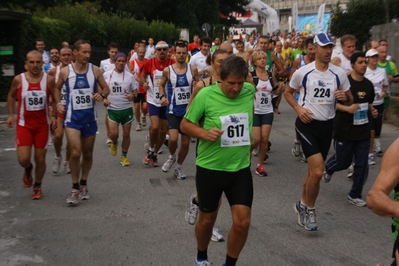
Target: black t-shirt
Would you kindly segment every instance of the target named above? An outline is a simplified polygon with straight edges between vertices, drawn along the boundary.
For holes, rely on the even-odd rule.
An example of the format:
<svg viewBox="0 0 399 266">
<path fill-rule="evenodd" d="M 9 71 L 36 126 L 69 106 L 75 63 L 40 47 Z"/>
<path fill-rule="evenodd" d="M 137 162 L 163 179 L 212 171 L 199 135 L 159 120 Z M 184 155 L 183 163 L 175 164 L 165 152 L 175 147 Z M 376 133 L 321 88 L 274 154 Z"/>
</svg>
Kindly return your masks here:
<svg viewBox="0 0 399 266">
<path fill-rule="evenodd" d="M 370 130 L 369 123 L 364 121 L 362 122 L 359 121 L 363 119 L 368 116 L 369 121 L 371 117 L 370 114 L 370 110 L 368 110 L 367 114 L 358 111 L 356 118 L 359 124 L 355 125 L 354 120 L 355 122 L 354 114 L 353 114 L 336 110 L 336 115 L 334 119 L 334 139 L 338 140 L 349 141 L 355 141 L 364 140 L 370 138 Z M 366 103 L 362 106 L 373 103 L 374 99 L 374 87 L 372 83 L 366 77 L 361 82 L 354 80 L 349 74 L 348 78 L 350 82 L 351 86 L 350 90 L 354 98 L 354 103 L 360 103 L 358 104 Z"/>
</svg>

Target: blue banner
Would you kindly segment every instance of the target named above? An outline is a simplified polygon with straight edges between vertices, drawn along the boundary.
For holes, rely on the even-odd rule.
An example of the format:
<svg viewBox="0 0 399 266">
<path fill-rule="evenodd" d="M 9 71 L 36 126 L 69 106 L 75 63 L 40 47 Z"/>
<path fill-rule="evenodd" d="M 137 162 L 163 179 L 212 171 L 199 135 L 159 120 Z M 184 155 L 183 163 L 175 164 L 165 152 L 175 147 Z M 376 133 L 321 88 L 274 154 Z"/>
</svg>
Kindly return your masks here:
<svg viewBox="0 0 399 266">
<path fill-rule="evenodd" d="M 298 17 L 299 31 L 300 32 L 306 32 L 317 33 L 317 14 L 313 14 L 315 15 L 301 15 Z M 330 20 L 330 13 L 325 13 L 324 15 L 323 24 L 323 28 L 322 32 L 327 33 L 329 20 Z"/>
</svg>

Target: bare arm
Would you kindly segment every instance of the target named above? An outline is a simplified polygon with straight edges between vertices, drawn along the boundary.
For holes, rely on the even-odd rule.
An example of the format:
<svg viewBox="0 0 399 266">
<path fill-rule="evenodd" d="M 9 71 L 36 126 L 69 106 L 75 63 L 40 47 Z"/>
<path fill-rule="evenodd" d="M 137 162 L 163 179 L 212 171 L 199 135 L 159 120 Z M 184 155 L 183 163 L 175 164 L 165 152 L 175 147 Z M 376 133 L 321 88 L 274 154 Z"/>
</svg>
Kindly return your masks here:
<svg viewBox="0 0 399 266">
<path fill-rule="evenodd" d="M 300 59 L 298 58 L 296 59 L 295 59 L 290 73 L 289 76 L 290 81 L 292 77 L 292 76 L 299 67 L 300 63 Z"/>
<path fill-rule="evenodd" d="M 297 113 L 298 117 L 300 118 L 303 123 L 309 123 L 314 119 L 310 116 L 311 112 L 307 109 L 302 107 L 296 102 L 294 97 L 293 94 L 296 90 L 288 85 L 287 85 L 284 92 L 284 96 L 286 100 Z"/>
<path fill-rule="evenodd" d="M 399 158 L 397 155 L 399 152 L 399 139 L 395 139 L 397 140 L 389 147 L 384 156 L 382 160 L 380 171 L 374 184 L 367 196 L 367 206 L 377 214 L 386 217 L 399 217 L 399 202 L 395 201 L 389 197 L 389 194 L 392 190 L 399 182 Z"/>
<path fill-rule="evenodd" d="M 21 84 L 21 76 L 19 75 L 13 78 L 10 88 L 7 98 L 8 112 L 7 126 L 11 129 L 14 125 L 14 108 L 17 95 L 17 92 L 18 88 Z"/>
<path fill-rule="evenodd" d="M 223 130 L 221 130 L 217 128 L 212 128 L 209 130 L 207 130 L 201 127 L 197 124 L 195 124 L 185 118 L 183 118 L 183 119 L 180 126 L 182 132 L 192 137 L 202 139 L 208 141 L 214 142 L 215 141 L 223 134 Z"/>
<path fill-rule="evenodd" d="M 275 55 L 276 54 L 272 53 L 272 60 L 275 65 L 277 69 L 277 73 L 279 77 L 286 77 L 288 76 L 288 72 L 284 69 L 283 64 Z"/>
<path fill-rule="evenodd" d="M 341 59 L 338 57 L 334 57 L 331 61 L 331 63 L 339 67 L 341 66 Z"/>
<path fill-rule="evenodd" d="M 162 76 L 162 77 L 160 81 L 159 88 L 159 94 L 164 96 L 159 100 L 161 100 L 161 104 L 162 106 L 166 106 L 168 104 L 168 100 L 166 96 L 165 95 L 165 88 L 167 81 L 168 83 L 169 77 L 169 68 L 167 67 L 163 69 Z"/>
</svg>

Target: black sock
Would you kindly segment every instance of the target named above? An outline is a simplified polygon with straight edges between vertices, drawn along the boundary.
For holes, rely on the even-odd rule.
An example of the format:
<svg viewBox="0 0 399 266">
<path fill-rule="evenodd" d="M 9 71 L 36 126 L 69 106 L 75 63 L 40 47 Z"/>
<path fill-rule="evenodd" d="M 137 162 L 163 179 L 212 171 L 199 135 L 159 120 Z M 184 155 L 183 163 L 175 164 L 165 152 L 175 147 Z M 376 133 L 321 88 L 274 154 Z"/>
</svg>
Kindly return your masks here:
<svg viewBox="0 0 399 266">
<path fill-rule="evenodd" d="M 225 266 L 235 266 L 237 261 L 237 258 L 233 258 L 228 255 L 226 255 L 226 261 Z"/>
<path fill-rule="evenodd" d="M 80 186 L 79 188 L 79 183 L 73 183 L 73 187 L 71 188 L 78 190 L 79 190 Z"/>
<path fill-rule="evenodd" d="M 30 166 L 26 168 L 25 169 L 26 172 L 30 172 L 28 171 L 32 170 L 33 166 L 31 162 L 30 165 Z"/>
<path fill-rule="evenodd" d="M 197 249 L 197 260 L 200 261 L 206 260 L 208 259 L 207 254 L 207 249 L 203 251 L 201 251 Z"/>
<path fill-rule="evenodd" d="M 41 185 L 41 183 L 39 183 L 35 182 L 34 184 L 34 188 L 40 187 Z"/>
<path fill-rule="evenodd" d="M 197 203 L 195 196 L 192 201 L 192 203 L 198 206 L 199 206 L 198 201 Z"/>
<path fill-rule="evenodd" d="M 87 184 L 87 180 L 85 180 L 81 179 L 80 182 L 81 187 L 82 186 L 86 186 Z"/>
</svg>

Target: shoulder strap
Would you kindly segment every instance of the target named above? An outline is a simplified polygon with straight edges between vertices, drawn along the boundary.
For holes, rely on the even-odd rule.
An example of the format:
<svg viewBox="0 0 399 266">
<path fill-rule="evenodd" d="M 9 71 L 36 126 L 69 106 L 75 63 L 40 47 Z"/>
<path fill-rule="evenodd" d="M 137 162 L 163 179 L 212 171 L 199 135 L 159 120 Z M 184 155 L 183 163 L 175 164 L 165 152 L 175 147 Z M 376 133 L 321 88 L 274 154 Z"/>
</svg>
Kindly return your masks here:
<svg viewBox="0 0 399 266">
<path fill-rule="evenodd" d="M 259 78 L 258 78 L 255 70 L 251 72 L 252 78 L 253 76 L 253 81 L 255 85 L 256 86 L 257 86 L 259 82 Z"/>
</svg>

